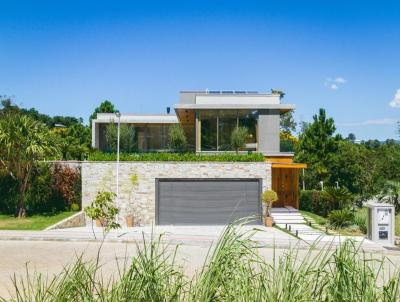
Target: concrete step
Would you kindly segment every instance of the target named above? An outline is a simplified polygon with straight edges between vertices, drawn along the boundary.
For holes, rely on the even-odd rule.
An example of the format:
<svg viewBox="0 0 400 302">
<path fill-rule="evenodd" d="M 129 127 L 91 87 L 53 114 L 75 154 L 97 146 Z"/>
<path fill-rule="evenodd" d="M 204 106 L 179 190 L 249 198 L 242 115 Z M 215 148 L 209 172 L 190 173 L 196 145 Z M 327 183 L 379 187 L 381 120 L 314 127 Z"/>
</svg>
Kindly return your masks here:
<svg viewBox="0 0 400 302">
<path fill-rule="evenodd" d="M 279 218 L 273 217 L 274 222 L 276 223 L 280 222 L 278 223 L 299 223 L 306 224 L 306 221 L 304 219 L 300 218 Z"/>
<path fill-rule="evenodd" d="M 297 212 L 297 213 L 281 212 L 271 212 L 271 215 L 276 216 L 299 216 L 303 217 L 303 215 L 300 215 L 302 214 Z"/>
</svg>

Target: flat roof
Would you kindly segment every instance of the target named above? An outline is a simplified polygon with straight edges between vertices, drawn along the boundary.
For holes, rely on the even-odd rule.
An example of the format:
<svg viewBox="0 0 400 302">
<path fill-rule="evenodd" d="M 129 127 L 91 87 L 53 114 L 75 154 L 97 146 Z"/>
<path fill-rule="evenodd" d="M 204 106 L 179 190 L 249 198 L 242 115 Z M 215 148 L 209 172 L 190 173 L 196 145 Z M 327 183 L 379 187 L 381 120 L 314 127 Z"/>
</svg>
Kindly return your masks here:
<svg viewBox="0 0 400 302">
<path fill-rule="evenodd" d="M 252 110 L 261 109 L 278 109 L 282 111 L 287 111 L 295 109 L 295 105 L 293 104 L 252 104 L 248 103 L 250 104 L 178 104 L 174 105 L 175 110 L 176 109 L 189 109 L 187 110 L 194 109 L 192 110 L 201 109 L 254 109 Z"/>
<path fill-rule="evenodd" d="M 153 115 L 147 114 L 122 114 L 121 112 L 120 121 L 122 123 L 126 123 L 147 124 L 151 123 L 158 124 L 171 124 L 178 123 L 178 117 L 174 114 L 151 114 Z M 117 122 L 118 119 L 114 113 L 98 113 L 97 118 L 92 121 L 98 123 L 104 123 Z"/>
<path fill-rule="evenodd" d="M 243 95 L 243 94 L 247 95 L 251 94 L 252 95 L 279 95 L 279 94 L 268 92 L 251 91 L 247 90 L 181 90 L 180 93 L 203 94 L 214 95 L 212 94 L 221 95 L 233 95 L 231 94 L 238 95 Z"/>
</svg>

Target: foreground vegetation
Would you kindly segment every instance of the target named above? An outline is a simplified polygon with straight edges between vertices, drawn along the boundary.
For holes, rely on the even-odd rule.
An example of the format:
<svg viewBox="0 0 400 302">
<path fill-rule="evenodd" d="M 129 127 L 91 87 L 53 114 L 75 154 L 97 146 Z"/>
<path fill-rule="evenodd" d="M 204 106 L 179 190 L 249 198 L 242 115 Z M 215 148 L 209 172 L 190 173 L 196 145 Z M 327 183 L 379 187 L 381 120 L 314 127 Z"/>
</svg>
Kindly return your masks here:
<svg viewBox="0 0 400 302">
<path fill-rule="evenodd" d="M 74 212 L 60 212 L 60 213 L 45 215 L 44 214 L 40 215 L 34 215 L 26 217 L 23 219 L 17 219 L 12 215 L 0 215 L 0 230 L 42 230 L 70 216 L 74 214 Z"/>
<path fill-rule="evenodd" d="M 210 251 L 207 261 L 197 274 L 191 280 L 185 276 L 182 268 L 175 263 L 176 249 L 169 248 L 157 239 L 138 247 L 138 252 L 131 262 L 127 260 L 123 266 L 119 268 L 119 275 L 109 279 L 102 274 L 100 260 L 86 261 L 83 255 L 57 275 L 49 279 L 41 274 L 27 274 L 28 277 L 14 277 L 13 299 L 6 301 L 34 301 L 38 302 L 55 301 L 236 301 L 361 301 L 365 302 L 388 301 L 398 301 L 400 297 L 400 276 L 386 259 L 372 259 L 361 252 L 354 243 L 348 241 L 335 251 L 320 252 L 317 256 L 310 257 L 312 250 L 304 257 L 300 258 L 297 250 L 289 251 L 286 255 L 274 258 L 272 263 L 266 262 L 258 253 L 258 246 L 251 238 L 254 232 L 244 232 L 230 225 L 225 231 L 213 250 Z M 388 265 L 392 275 L 389 277 L 384 270 Z"/>
</svg>

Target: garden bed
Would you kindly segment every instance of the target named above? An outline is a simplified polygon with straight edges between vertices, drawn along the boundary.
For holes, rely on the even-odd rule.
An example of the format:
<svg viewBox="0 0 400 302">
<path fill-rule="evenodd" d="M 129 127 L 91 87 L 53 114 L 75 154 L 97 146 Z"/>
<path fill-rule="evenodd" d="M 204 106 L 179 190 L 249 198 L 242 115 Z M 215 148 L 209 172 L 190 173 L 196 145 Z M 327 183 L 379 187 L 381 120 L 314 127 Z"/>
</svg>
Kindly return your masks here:
<svg viewBox="0 0 400 302">
<path fill-rule="evenodd" d="M 151 161 L 158 162 L 158 161 L 197 162 L 262 162 L 265 160 L 263 154 L 259 153 L 248 153 L 244 154 L 240 153 L 233 153 L 209 154 L 203 154 L 191 153 L 186 153 L 120 153 L 120 161 Z M 89 161 L 116 161 L 117 158 L 116 153 L 95 152 L 89 155 Z"/>
</svg>

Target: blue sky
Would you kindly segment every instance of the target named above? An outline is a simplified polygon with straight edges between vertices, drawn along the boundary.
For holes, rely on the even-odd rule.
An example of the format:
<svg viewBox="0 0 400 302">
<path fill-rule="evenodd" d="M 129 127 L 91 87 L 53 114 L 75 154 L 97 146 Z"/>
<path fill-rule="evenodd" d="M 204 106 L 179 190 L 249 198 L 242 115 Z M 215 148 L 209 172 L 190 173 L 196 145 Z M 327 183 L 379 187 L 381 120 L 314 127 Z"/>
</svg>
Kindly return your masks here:
<svg viewBox="0 0 400 302">
<path fill-rule="evenodd" d="M 329 115 L 335 119 L 339 133 L 346 135 L 351 131 L 360 139 L 379 138 L 396 138 L 396 121 L 400 119 L 400 3 L 385 1 L 192 1 L 7 1 L 0 1 L 0 94 L 14 97 L 16 103 L 25 107 L 34 107 L 42 112 L 53 115 L 71 115 L 86 118 L 103 99 L 110 99 L 122 112 L 137 113 L 165 113 L 165 108 L 178 102 L 178 90 L 193 89 L 217 89 L 269 91 L 272 87 L 286 91 L 285 102 L 297 104 L 295 115 L 297 120 L 309 121 L 320 107 L 326 108 Z"/>
</svg>

